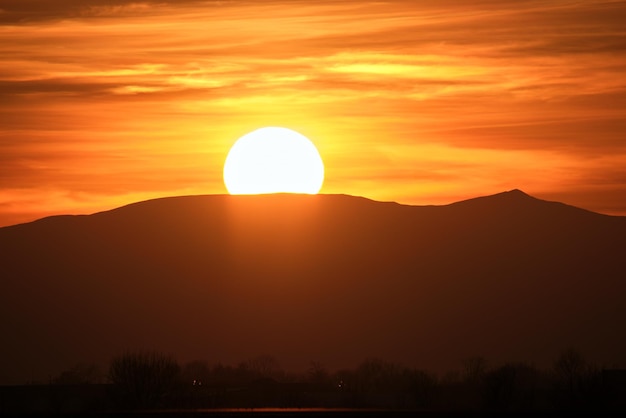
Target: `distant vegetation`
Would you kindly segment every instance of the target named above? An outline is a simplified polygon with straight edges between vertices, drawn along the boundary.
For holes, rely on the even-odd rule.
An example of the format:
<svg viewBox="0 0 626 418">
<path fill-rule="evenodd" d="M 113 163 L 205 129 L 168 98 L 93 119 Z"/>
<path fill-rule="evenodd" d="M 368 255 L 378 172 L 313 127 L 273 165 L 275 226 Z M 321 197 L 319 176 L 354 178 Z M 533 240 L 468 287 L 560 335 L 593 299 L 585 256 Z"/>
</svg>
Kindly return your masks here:
<svg viewBox="0 0 626 418">
<path fill-rule="evenodd" d="M 34 405 L 58 411 L 183 408 L 256 408 L 263 407 L 374 408 L 446 411 L 457 410 L 535 411 L 556 410 L 626 410 L 626 370 L 602 369 L 588 361 L 576 350 L 568 349 L 557 355 L 551 369 L 542 370 L 523 362 L 492 365 L 482 357 L 471 357 L 462 362 L 459 369 L 442 376 L 378 359 L 367 359 L 353 369 L 329 371 L 320 362 L 311 362 L 306 373 L 290 374 L 281 369 L 277 360 L 271 356 L 259 356 L 242 362 L 236 366 L 213 364 L 199 360 L 180 365 L 173 356 L 153 351 L 139 351 L 122 353 L 111 360 L 108 371 L 102 372 L 92 365 L 77 365 L 51 380 L 48 391 L 37 390 L 42 386 L 0 387 L 0 412 L 12 412 Z M 19 395 L 11 397 L 10 389 Z"/>
<path fill-rule="evenodd" d="M 130 352 L 114 357 L 111 362 L 108 377 L 112 385 L 112 393 L 115 404 L 125 407 L 153 408 L 167 405 L 168 398 L 172 397 L 181 385 L 180 374 L 180 367 L 175 359 L 171 356 L 164 355 L 156 352 L 141 351 L 137 352 Z"/>
</svg>

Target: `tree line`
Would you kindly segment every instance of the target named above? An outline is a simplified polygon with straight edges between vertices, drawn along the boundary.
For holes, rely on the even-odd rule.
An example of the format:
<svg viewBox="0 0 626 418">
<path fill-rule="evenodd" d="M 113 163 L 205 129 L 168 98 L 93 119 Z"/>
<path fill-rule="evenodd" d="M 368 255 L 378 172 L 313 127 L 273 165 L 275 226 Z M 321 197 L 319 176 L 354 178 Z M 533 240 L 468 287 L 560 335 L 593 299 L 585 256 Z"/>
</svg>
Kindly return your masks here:
<svg viewBox="0 0 626 418">
<path fill-rule="evenodd" d="M 255 357 L 233 366 L 197 360 L 180 365 L 174 356 L 154 351 L 129 351 L 115 356 L 104 373 L 92 365 L 78 365 L 65 371 L 50 381 L 55 385 L 71 386 L 100 384 L 106 387 L 106 408 L 244 408 L 267 407 L 374 408 L 440 410 L 506 410 L 513 411 L 626 409 L 626 372 L 618 369 L 606 370 L 588 361 L 577 350 L 567 349 L 556 355 L 551 368 L 542 370 L 529 363 L 515 362 L 492 365 L 482 357 L 465 358 L 458 370 L 441 376 L 422 370 L 375 358 L 363 360 L 356 368 L 331 371 L 318 362 L 312 362 L 305 373 L 296 374 L 284 372 L 275 358 L 267 355 Z"/>
</svg>

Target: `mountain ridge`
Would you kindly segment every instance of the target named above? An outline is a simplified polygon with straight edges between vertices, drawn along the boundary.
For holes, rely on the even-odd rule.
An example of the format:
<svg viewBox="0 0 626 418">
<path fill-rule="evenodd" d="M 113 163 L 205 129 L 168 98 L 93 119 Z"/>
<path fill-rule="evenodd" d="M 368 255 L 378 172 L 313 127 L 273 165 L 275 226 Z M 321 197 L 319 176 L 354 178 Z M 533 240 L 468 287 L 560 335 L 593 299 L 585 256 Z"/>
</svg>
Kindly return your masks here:
<svg viewBox="0 0 626 418">
<path fill-rule="evenodd" d="M 355 196 L 347 194 L 319 194 L 315 196 L 326 196 L 334 198 L 347 198 L 359 199 L 380 204 L 388 204 L 414 208 L 437 208 L 452 207 L 466 205 L 476 205 L 482 202 L 495 202 L 513 204 L 520 204 L 521 202 L 548 203 L 575 209 L 579 211 L 601 216 L 619 218 L 626 218 L 625 216 L 603 214 L 575 206 L 562 202 L 540 199 L 526 193 L 519 189 L 512 189 L 510 190 L 488 195 L 471 198 L 445 204 L 435 205 L 420 205 L 406 204 L 393 201 L 381 201 L 361 196 Z M 234 196 L 226 194 L 203 194 L 201 195 L 192 195 L 168 196 L 134 202 L 110 209 L 100 211 L 89 214 L 64 214 L 48 216 L 31 221 L 11 225 L 1 226 L 0 229 L 55 219 L 64 219 L 79 218 L 89 216 L 105 214 L 110 212 L 173 199 L 212 198 L 244 198 L 258 196 L 260 195 L 242 195 Z M 277 193 L 276 194 L 262 195 L 267 197 L 276 196 L 300 196 L 305 198 L 312 195 L 305 194 Z"/>
</svg>

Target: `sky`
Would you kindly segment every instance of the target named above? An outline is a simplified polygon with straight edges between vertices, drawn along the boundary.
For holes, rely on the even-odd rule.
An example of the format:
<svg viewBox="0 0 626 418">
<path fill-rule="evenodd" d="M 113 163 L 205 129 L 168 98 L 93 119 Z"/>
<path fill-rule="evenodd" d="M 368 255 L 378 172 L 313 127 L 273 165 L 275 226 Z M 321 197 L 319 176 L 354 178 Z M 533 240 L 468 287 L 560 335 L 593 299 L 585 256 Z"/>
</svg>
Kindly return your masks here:
<svg viewBox="0 0 626 418">
<path fill-rule="evenodd" d="M 493 0 L 461 1 L 337 1 L 271 0 L 267 1 L 0 0 L 0 226 L 30 221 L 49 215 L 92 213 L 151 198 L 181 195 L 226 193 L 221 171 L 229 149 L 239 137 L 262 126 L 282 126 L 298 131 L 314 141 L 325 164 L 326 179 L 321 193 L 339 193 L 416 205 L 442 204 L 517 188 L 542 199 L 556 200 L 606 214 L 626 215 L 626 34 L 624 1 Z"/>
</svg>

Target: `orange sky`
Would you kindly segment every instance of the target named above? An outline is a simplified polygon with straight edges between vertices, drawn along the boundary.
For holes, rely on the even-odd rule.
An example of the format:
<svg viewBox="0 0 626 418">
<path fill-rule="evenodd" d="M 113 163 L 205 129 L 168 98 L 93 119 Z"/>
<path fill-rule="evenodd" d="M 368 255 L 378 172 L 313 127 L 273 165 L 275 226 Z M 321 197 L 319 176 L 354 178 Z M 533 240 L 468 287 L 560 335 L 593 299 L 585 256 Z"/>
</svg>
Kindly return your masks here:
<svg viewBox="0 0 626 418">
<path fill-rule="evenodd" d="M 91 213 L 154 197 L 227 193 L 222 180 L 222 167 L 230 146 L 243 134 L 263 126 L 285 126 L 301 132 L 315 142 L 326 165 L 326 180 L 321 193 L 342 193 L 412 204 L 441 204 L 516 188 L 543 199 L 557 200 L 604 213 L 626 215 L 626 29 L 623 23 L 626 7 L 624 1 L 447 1 L 264 1 L 0 0 L 0 226 L 60 213 Z"/>
</svg>

